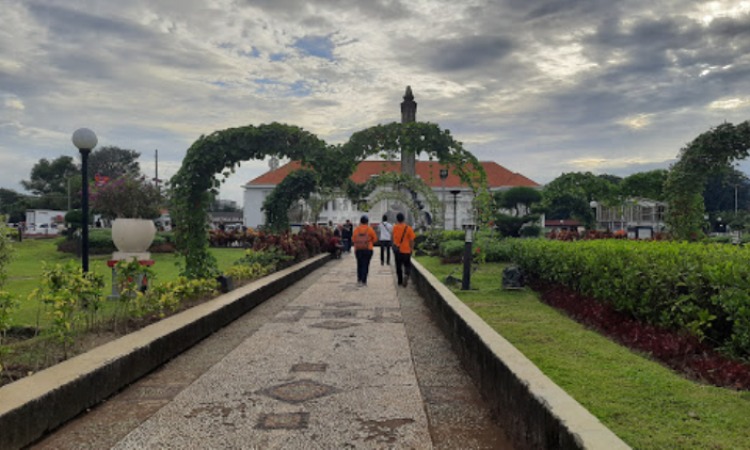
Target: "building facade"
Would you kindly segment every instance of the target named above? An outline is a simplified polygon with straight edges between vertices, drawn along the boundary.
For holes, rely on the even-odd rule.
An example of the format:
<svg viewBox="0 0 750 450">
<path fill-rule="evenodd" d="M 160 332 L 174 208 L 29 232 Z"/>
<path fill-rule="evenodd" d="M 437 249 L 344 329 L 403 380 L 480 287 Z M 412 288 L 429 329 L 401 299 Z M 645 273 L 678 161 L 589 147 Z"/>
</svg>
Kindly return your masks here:
<svg viewBox="0 0 750 450">
<path fill-rule="evenodd" d="M 425 201 L 423 221 L 443 223 L 446 229 L 461 229 L 462 224 L 473 220 L 473 194 L 471 189 L 449 170 L 446 178 L 442 179 L 439 172 L 447 167 L 431 161 L 415 161 L 415 175 L 423 180 L 432 190 L 442 204 L 444 217 L 434 217 L 441 212 L 430 211 Z M 301 167 L 299 162 L 294 161 L 271 170 L 244 185 L 243 208 L 245 225 L 255 227 L 265 225 L 265 218 L 261 208 L 264 200 L 287 175 Z M 318 217 L 312 217 L 312 208 L 307 203 L 300 201 L 297 208 L 299 222 L 342 223 L 348 220 L 357 223 L 363 212 L 348 199 L 342 196 L 328 201 L 320 211 Z M 520 174 L 515 173 L 496 163 L 487 161 L 481 163 L 487 175 L 488 186 L 491 191 L 505 190 L 520 186 L 539 188 L 539 184 Z M 361 184 L 380 174 L 401 171 L 401 161 L 362 161 L 350 178 L 355 183 Z M 378 223 L 383 215 L 387 214 L 392 222 L 397 211 L 407 213 L 405 206 L 393 200 L 384 200 L 372 206 L 367 213 L 372 223 Z"/>
</svg>

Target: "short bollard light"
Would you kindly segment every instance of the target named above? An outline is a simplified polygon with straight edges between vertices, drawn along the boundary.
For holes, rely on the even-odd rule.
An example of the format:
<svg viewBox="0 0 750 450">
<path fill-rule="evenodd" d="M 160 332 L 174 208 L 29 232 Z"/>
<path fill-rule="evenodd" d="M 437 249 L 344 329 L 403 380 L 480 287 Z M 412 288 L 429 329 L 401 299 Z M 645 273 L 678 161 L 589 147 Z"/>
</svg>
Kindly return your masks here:
<svg viewBox="0 0 750 450">
<path fill-rule="evenodd" d="M 463 274 L 461 290 L 469 290 L 470 288 L 471 267 L 472 261 L 472 251 L 473 235 L 475 227 L 474 223 L 464 223 L 463 228 L 465 232 L 465 244 L 463 262 Z"/>
</svg>

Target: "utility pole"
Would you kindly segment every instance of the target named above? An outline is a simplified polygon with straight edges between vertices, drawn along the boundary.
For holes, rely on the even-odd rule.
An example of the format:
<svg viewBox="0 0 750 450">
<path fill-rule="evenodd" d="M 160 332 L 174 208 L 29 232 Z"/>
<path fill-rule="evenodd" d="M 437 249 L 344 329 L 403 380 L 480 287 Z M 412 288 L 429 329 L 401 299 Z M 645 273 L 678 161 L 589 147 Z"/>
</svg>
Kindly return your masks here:
<svg viewBox="0 0 750 450">
<path fill-rule="evenodd" d="M 155 149 L 155 175 L 153 180 L 160 195 L 160 183 L 161 181 L 158 176 L 158 149 Z"/>
</svg>

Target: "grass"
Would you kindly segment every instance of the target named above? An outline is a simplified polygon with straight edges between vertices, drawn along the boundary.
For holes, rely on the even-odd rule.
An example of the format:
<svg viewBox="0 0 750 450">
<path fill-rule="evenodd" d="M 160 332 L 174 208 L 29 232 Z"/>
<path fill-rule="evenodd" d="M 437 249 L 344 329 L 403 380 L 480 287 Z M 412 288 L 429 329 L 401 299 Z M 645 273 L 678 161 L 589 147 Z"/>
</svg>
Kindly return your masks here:
<svg viewBox="0 0 750 450">
<path fill-rule="evenodd" d="M 456 295 L 495 330 L 520 350 L 546 374 L 632 447 L 646 449 L 731 449 L 750 448 L 750 393 L 709 386 L 690 381 L 643 355 L 637 354 L 586 328 L 540 301 L 538 295 L 531 290 L 505 291 L 500 288 L 503 264 L 483 264 L 472 277 L 472 291 L 453 290 Z M 458 265 L 442 265 L 438 258 L 418 258 L 419 262 L 441 280 Z"/>
<path fill-rule="evenodd" d="M 16 310 L 13 316 L 13 324 L 17 326 L 44 326 L 45 319 L 44 314 L 40 314 L 41 308 L 39 302 L 27 300 L 28 296 L 39 284 L 44 262 L 50 265 L 80 260 L 73 254 L 58 252 L 55 248 L 59 239 L 27 239 L 20 243 L 14 241 L 13 245 L 15 250 L 12 262 L 7 267 L 7 279 L 3 289 L 15 295 L 20 301 L 20 308 Z M 174 280 L 179 276 L 179 268 L 176 264 L 179 258 L 173 254 L 152 253 L 152 259 L 156 262 L 152 267 L 156 274 L 156 283 Z M 91 271 L 103 275 L 105 282 L 104 294 L 108 296 L 111 292 L 111 269 L 106 265 L 106 261 L 110 259 L 110 255 L 91 255 L 89 265 Z M 241 249 L 225 248 L 211 248 L 211 252 L 216 258 L 221 270 L 229 267 L 245 253 Z"/>
</svg>

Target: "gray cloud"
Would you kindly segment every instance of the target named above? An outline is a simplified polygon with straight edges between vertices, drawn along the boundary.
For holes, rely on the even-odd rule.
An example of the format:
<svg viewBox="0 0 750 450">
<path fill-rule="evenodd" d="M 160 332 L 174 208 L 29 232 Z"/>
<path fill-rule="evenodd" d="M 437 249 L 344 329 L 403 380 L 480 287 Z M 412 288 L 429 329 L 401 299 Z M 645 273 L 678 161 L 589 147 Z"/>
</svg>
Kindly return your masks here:
<svg viewBox="0 0 750 450">
<path fill-rule="evenodd" d="M 720 0 L 710 5 L 686 0 L 630 0 L 626 3 L 595 0 L 484 0 L 467 5 L 449 0 L 410 2 L 395 0 L 156 0 L 113 3 L 94 0 L 1 0 L 8 20 L 0 31 L 0 180 L 14 190 L 39 158 L 75 153 L 69 138 L 75 128 L 86 125 L 99 133 L 101 145 L 117 145 L 142 151 L 144 171 L 153 166 L 153 150 L 159 148 L 161 178 L 169 178 L 196 137 L 229 127 L 277 121 L 297 125 L 331 142 L 341 142 L 363 127 L 399 120 L 399 105 L 406 85 L 411 85 L 419 103 L 418 118 L 445 127 L 472 152 L 542 182 L 576 169 L 625 175 L 631 171 L 666 168 L 682 146 L 713 125 L 748 120 L 750 98 L 750 10 L 740 11 L 736 1 Z M 239 201 L 240 185 L 265 170 L 264 162 L 250 162 L 228 183 L 224 194 Z"/>
</svg>

